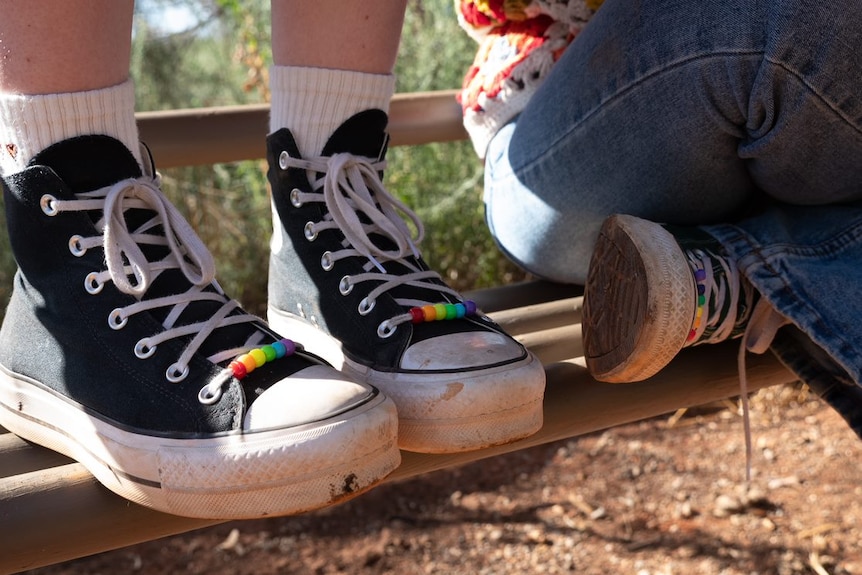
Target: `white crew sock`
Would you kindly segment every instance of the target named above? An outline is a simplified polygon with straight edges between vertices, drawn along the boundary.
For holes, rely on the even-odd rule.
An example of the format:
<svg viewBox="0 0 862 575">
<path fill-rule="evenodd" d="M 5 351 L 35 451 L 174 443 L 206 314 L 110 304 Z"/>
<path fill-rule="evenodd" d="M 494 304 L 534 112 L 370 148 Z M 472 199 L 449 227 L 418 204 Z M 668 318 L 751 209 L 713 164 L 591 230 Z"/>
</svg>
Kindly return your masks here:
<svg viewBox="0 0 862 575">
<path fill-rule="evenodd" d="M 394 92 L 395 76 L 386 74 L 373 74 L 343 70 L 286 66 L 273 66 L 270 71 L 270 85 L 272 97 L 270 121 L 270 131 L 274 132 L 282 128 L 288 128 L 293 134 L 303 158 L 318 155 L 333 132 L 347 119 L 364 110 L 379 109 L 388 114 L 390 101 Z"/>
<path fill-rule="evenodd" d="M 141 164 L 137 125 L 135 121 L 134 83 L 130 80 L 116 86 L 91 91 L 38 95 L 0 94 L 0 174 L 6 175 L 23 170 L 34 156 L 51 145 L 70 138 L 85 135 L 106 135 L 117 139 L 125 145 Z"/>
</svg>

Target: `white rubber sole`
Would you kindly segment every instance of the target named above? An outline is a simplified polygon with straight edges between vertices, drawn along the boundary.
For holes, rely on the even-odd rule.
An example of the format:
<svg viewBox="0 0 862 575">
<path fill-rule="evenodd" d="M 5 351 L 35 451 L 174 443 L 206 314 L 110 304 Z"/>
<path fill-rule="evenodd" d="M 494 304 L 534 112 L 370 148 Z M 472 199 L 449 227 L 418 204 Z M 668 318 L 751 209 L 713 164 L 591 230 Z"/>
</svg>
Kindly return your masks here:
<svg viewBox="0 0 862 575">
<path fill-rule="evenodd" d="M 658 224 L 630 216 L 618 215 L 609 218 L 602 226 L 590 266 L 584 297 L 583 333 L 586 365 L 596 380 L 615 383 L 634 382 L 649 378 L 667 365 L 683 347 L 691 326 L 696 304 L 696 289 L 692 273 L 683 252 L 672 235 Z"/>
<path fill-rule="evenodd" d="M 380 372 L 354 362 L 344 356 L 339 342 L 303 319 L 281 310 L 269 308 L 268 318 L 271 328 L 302 343 L 306 350 L 323 358 L 351 379 L 375 386 L 395 402 L 399 419 L 399 445 L 403 450 L 427 453 L 453 453 L 474 450 L 511 442 L 532 435 L 540 429 L 543 423 L 544 369 L 538 359 L 528 352 L 526 357 L 516 362 L 476 370 L 453 372 L 436 371 Z"/>
<path fill-rule="evenodd" d="M 293 514 L 316 509 L 347 500 L 373 487 L 400 464 L 400 453 L 397 447 L 397 417 L 393 402 L 381 394 L 357 408 L 324 421 L 292 428 L 196 439 L 178 439 L 145 435 L 121 428 L 86 412 L 83 408 L 28 379 L 8 372 L 0 366 L 0 425 L 23 438 L 69 456 L 83 464 L 103 485 L 126 499 L 168 513 L 196 518 L 241 519 Z"/>
</svg>

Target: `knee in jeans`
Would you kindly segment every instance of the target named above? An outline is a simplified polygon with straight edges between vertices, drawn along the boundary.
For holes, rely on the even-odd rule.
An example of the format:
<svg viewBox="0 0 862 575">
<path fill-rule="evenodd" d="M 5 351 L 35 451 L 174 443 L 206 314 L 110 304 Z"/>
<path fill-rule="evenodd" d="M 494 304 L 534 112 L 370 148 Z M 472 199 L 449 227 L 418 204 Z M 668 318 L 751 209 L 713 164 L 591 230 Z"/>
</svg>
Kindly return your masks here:
<svg viewBox="0 0 862 575">
<path fill-rule="evenodd" d="M 486 219 L 493 238 L 502 252 L 521 268 L 540 278 L 558 282 L 582 284 L 585 280 L 598 226 L 594 226 L 596 232 L 590 231 L 593 226 L 585 226 L 575 223 L 570 224 L 545 213 L 536 213 L 521 206 L 519 210 L 495 210 L 493 204 L 486 204 Z"/>
</svg>

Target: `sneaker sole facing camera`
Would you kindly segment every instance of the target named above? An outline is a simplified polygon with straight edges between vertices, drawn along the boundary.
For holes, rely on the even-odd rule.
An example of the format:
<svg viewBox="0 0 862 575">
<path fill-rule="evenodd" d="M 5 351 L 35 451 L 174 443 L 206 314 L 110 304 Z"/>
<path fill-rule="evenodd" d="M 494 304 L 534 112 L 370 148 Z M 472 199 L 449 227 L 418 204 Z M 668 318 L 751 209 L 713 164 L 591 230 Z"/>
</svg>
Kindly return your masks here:
<svg viewBox="0 0 862 575">
<path fill-rule="evenodd" d="M 608 218 L 601 227 L 592 258 L 584 295 L 583 337 L 586 363 L 590 372 L 597 380 L 614 383 L 635 382 L 649 378 L 665 367 L 684 347 L 706 343 L 716 343 L 743 335 L 758 298 L 750 283 L 742 278 L 735 263 L 727 257 L 721 245 L 705 231 L 696 227 L 669 227 L 628 215 L 615 215 Z"/>
<path fill-rule="evenodd" d="M 663 368 L 683 347 L 695 310 L 695 286 L 685 255 L 672 235 L 659 225 L 637 218 L 619 215 L 608 218 L 602 226 L 592 258 L 584 295 L 583 337 L 585 357 L 589 371 L 597 380 L 615 383 L 640 381 L 649 378 Z"/>
<path fill-rule="evenodd" d="M 157 174 L 148 162 L 144 170 L 121 142 L 105 136 L 87 136 L 59 142 L 40 152 L 25 170 L 3 178 L 8 231 L 19 270 L 0 333 L 0 425 L 24 438 L 78 459 L 105 486 L 127 499 L 167 513 L 200 518 L 238 519 L 299 513 L 342 501 L 373 487 L 400 464 L 395 404 L 370 385 L 351 381 L 289 339 L 283 339 L 225 295 L 212 276 L 215 268 L 208 251 L 159 189 Z"/>
</svg>

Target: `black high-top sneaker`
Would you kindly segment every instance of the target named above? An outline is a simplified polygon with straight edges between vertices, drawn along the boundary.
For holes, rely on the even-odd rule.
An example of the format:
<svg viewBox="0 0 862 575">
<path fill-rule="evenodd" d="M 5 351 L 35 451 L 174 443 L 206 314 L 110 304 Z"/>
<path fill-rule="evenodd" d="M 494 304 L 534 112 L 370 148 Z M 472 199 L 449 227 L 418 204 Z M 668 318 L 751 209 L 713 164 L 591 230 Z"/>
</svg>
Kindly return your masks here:
<svg viewBox="0 0 862 575">
<path fill-rule="evenodd" d="M 403 449 L 424 452 L 458 452 L 509 442 L 532 434 L 541 427 L 544 371 L 538 360 L 442 281 L 439 275 L 427 267 L 416 247 L 423 231 L 418 218 L 386 190 L 381 182 L 387 138 L 385 113 L 370 109 L 351 118 L 332 134 L 320 157 L 301 158 L 291 133 L 284 128 L 268 138 L 269 179 L 272 186 L 275 220 L 269 283 L 269 320 L 276 331 L 297 335 L 313 351 L 353 378 L 373 384 L 394 400 L 399 412 L 399 443 Z M 404 217 L 408 218 L 419 232 L 415 243 Z"/>
<path fill-rule="evenodd" d="M 25 171 L 5 178 L 4 189 L 8 228 L 19 269 L 0 335 L 0 424 L 24 438 L 66 454 L 84 464 L 106 487 L 131 500 L 169 513 L 197 517 L 229 519 L 301 512 L 346 499 L 374 485 L 398 465 L 397 416 L 393 403 L 369 384 L 352 382 L 292 342 L 282 338 L 224 294 L 213 279 L 213 259 L 176 209 L 163 197 L 149 165 L 144 174 L 123 144 L 105 136 L 88 136 L 60 142 L 39 154 Z"/>
<path fill-rule="evenodd" d="M 716 343 L 743 335 L 758 301 L 757 292 L 741 275 L 718 241 L 700 228 L 674 228 L 626 215 L 613 215 L 603 223 L 592 258 L 584 296 L 583 334 L 586 364 L 594 378 L 608 382 L 636 382 L 650 377 L 662 369 L 685 347 L 707 343 Z M 771 331 L 777 314 L 766 314 L 764 318 Z"/>
</svg>

